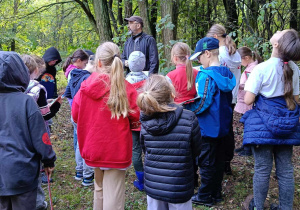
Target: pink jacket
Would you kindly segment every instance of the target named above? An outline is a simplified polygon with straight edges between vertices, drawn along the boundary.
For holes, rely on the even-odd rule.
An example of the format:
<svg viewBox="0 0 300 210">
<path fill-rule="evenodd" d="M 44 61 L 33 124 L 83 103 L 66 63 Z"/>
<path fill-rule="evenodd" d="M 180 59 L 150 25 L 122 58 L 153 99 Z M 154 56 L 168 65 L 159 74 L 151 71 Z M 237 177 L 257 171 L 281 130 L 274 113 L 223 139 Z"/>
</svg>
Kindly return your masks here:
<svg viewBox="0 0 300 210">
<path fill-rule="evenodd" d="M 249 64 L 248 65 L 244 71 L 241 76 L 238 93 L 237 99 L 237 103 L 234 110 L 235 111 L 239 113 L 243 114 L 247 111 L 252 109 L 252 105 L 246 105 L 244 102 L 244 97 L 246 92 L 244 91 L 244 87 L 246 82 L 248 78 L 250 73 L 251 73 L 253 69 L 258 63 L 259 62 L 255 61 Z"/>
</svg>

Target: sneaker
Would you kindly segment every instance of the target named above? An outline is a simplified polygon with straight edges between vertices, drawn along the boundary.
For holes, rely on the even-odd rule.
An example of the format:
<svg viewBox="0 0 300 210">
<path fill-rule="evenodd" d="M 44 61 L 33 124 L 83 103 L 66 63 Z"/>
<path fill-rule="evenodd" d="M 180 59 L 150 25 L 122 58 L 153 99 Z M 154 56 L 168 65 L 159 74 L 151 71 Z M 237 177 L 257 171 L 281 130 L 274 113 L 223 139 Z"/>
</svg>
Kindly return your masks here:
<svg viewBox="0 0 300 210">
<path fill-rule="evenodd" d="M 256 207 L 254 203 L 254 198 L 252 198 L 249 204 L 249 210 L 256 210 Z"/>
<path fill-rule="evenodd" d="M 46 172 L 42 172 L 41 175 L 42 184 L 48 184 L 48 179 L 46 174 L 44 173 Z M 53 183 L 53 179 L 51 177 L 49 181 L 51 183 Z"/>
<path fill-rule="evenodd" d="M 48 203 L 45 201 L 44 201 L 42 206 L 37 207 L 39 206 L 37 206 L 36 210 L 46 210 L 48 206 Z"/>
<path fill-rule="evenodd" d="M 83 180 L 81 184 L 84 186 L 90 186 L 94 184 L 94 173 L 93 175 L 87 178 L 83 178 Z"/>
<path fill-rule="evenodd" d="M 215 195 L 217 196 L 212 196 L 212 201 L 213 199 L 214 204 L 216 204 L 223 201 L 223 200 L 221 192 L 219 192 Z"/>
<path fill-rule="evenodd" d="M 225 163 L 225 167 L 224 172 L 226 175 L 232 175 L 232 169 L 231 171 L 230 161 L 226 161 Z"/>
<path fill-rule="evenodd" d="M 76 171 L 75 176 L 74 175 L 75 180 L 81 181 L 83 178 L 83 172 L 81 171 Z"/>
<path fill-rule="evenodd" d="M 272 205 L 271 203 L 270 210 L 279 210 L 279 206 L 277 204 L 273 203 Z"/>
<path fill-rule="evenodd" d="M 247 156 L 252 156 L 252 152 L 251 152 L 244 150 L 240 152 L 237 154 L 240 156 L 246 157 Z"/>
<path fill-rule="evenodd" d="M 212 207 L 213 206 L 213 202 L 212 198 L 204 199 L 200 198 L 198 194 L 196 194 L 192 196 L 192 203 L 197 205 L 201 205 L 209 207 Z"/>
<path fill-rule="evenodd" d="M 45 200 L 44 202 L 44 210 L 46 210 L 48 206 L 48 204 Z"/>
</svg>

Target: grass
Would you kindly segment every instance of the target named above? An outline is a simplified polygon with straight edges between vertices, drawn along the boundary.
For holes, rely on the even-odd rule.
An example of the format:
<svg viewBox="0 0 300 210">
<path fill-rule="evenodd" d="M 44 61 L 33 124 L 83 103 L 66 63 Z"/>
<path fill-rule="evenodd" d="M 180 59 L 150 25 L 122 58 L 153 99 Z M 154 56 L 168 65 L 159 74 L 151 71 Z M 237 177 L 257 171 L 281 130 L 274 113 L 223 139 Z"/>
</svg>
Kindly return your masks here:
<svg viewBox="0 0 300 210">
<path fill-rule="evenodd" d="M 70 109 L 67 101 L 65 100 L 60 110 L 54 119 L 53 132 L 51 138 L 54 149 L 56 151 L 57 157 L 55 172 L 53 175 L 54 182 L 51 186 L 53 203 L 55 210 L 65 210 L 69 209 L 82 210 L 91 210 L 93 207 L 93 186 L 89 187 L 82 187 L 80 181 L 76 181 L 73 177 L 75 173 L 75 162 L 73 146 L 73 128 L 70 121 Z M 232 162 L 233 176 L 224 176 L 223 187 L 223 193 L 224 201 L 212 208 L 200 206 L 192 206 L 196 210 L 223 209 L 242 209 L 243 203 L 247 196 L 252 194 L 252 182 L 254 161 L 252 157 L 243 157 L 235 156 Z M 132 166 L 126 173 L 126 182 L 125 209 L 131 210 L 135 209 L 146 210 L 147 206 L 146 194 L 135 189 L 132 183 L 136 177 Z M 300 209 L 300 148 L 294 146 L 294 155 L 293 159 L 295 171 L 295 186 L 294 209 Z M 272 174 L 270 181 L 270 187 L 268 197 L 268 204 L 278 201 L 278 189 L 277 182 L 274 177 L 274 168 Z M 240 147 L 242 136 L 242 125 L 235 120 L 234 125 L 236 136 L 236 144 Z M 46 200 L 49 201 L 47 187 L 44 188 L 46 196 Z M 239 116 L 235 116 L 235 119 L 239 119 Z"/>
</svg>

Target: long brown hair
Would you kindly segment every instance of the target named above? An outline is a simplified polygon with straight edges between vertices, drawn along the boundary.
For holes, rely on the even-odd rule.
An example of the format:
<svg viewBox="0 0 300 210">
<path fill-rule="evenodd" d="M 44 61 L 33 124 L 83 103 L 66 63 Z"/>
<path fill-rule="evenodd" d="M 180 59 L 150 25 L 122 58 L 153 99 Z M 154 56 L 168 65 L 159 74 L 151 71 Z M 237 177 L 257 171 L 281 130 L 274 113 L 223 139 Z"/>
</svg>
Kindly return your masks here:
<svg viewBox="0 0 300 210">
<path fill-rule="evenodd" d="M 193 72 L 192 63 L 189 59 L 190 54 L 191 56 L 191 51 L 189 46 L 185 43 L 181 42 L 177 42 L 173 47 L 171 51 L 171 56 L 173 59 L 173 56 L 177 56 L 180 61 L 185 62 L 186 66 L 187 84 L 187 90 L 191 90 L 191 87 L 192 89 L 194 83 L 194 79 Z"/>
<path fill-rule="evenodd" d="M 107 104 L 111 112 L 111 118 L 117 117 L 118 120 L 120 116 L 127 117 L 130 110 L 129 102 L 128 101 L 126 89 L 123 66 L 120 56 L 120 51 L 117 45 L 111 42 L 105 42 L 98 47 L 96 51 L 95 60 L 96 65 L 100 59 L 103 66 L 104 71 L 101 73 L 107 73 L 110 77 L 110 94 L 108 99 Z"/>
<path fill-rule="evenodd" d="M 216 35 L 225 39 L 225 45 L 228 49 L 229 56 L 235 54 L 236 50 L 236 45 L 232 39 L 226 32 L 226 31 L 225 27 L 219 24 L 214 24 L 210 29 L 207 34 L 206 36 L 209 37 L 214 37 L 214 35 Z"/>
<path fill-rule="evenodd" d="M 282 36 L 278 41 L 278 54 L 279 58 L 281 58 L 284 64 L 283 63 L 284 84 L 284 96 L 289 110 L 294 110 L 296 106 L 296 103 L 294 99 L 293 92 L 293 71 L 290 67 L 288 63 L 288 61 L 292 60 L 295 61 L 299 61 L 300 59 L 300 43 L 299 36 L 298 32 L 293 29 L 290 29 L 282 35 Z"/>
<path fill-rule="evenodd" d="M 245 58 L 243 57 L 248 56 L 252 58 L 253 60 L 258 62 L 259 63 L 263 62 L 263 60 L 256 51 L 253 51 L 249 48 L 245 46 L 241 47 L 237 50 L 241 57 L 241 58 Z"/>
<path fill-rule="evenodd" d="M 74 63 L 75 62 L 79 59 L 82 61 L 87 60 L 89 59 L 89 55 L 83 50 L 82 49 L 78 49 L 71 55 L 73 56 L 69 56 L 64 63 L 62 69 L 63 67 L 63 71 L 66 72 L 66 70 L 70 64 Z"/>
<path fill-rule="evenodd" d="M 137 103 L 138 106 L 143 113 L 147 115 L 151 115 L 158 112 L 166 112 L 175 110 L 176 108 L 170 106 L 168 105 L 174 102 L 174 97 L 173 99 L 172 94 L 175 95 L 175 90 L 173 86 L 168 82 L 164 76 L 160 75 L 152 75 L 152 76 L 148 78 L 145 85 L 144 86 L 144 92 L 143 92 L 138 96 Z"/>
</svg>

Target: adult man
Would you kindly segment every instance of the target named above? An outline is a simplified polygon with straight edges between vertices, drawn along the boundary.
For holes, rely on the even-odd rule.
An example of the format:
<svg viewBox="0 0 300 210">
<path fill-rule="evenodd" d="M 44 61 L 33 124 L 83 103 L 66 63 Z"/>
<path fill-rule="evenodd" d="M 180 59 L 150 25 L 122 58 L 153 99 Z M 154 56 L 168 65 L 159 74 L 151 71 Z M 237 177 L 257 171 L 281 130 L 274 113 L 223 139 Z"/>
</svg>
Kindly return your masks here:
<svg viewBox="0 0 300 210">
<path fill-rule="evenodd" d="M 122 61 L 125 67 L 128 67 L 128 59 L 130 54 L 134 51 L 140 51 L 145 55 L 146 59 L 146 64 L 144 70 L 145 71 L 149 71 L 149 74 L 153 74 L 158 73 L 159 64 L 158 57 L 158 53 L 155 39 L 151 36 L 143 32 L 143 21 L 141 17 L 137 16 L 131 16 L 130 18 L 126 18 L 123 20 L 128 21 L 128 29 L 132 36 L 128 38 L 125 44 L 122 55 Z"/>
</svg>

